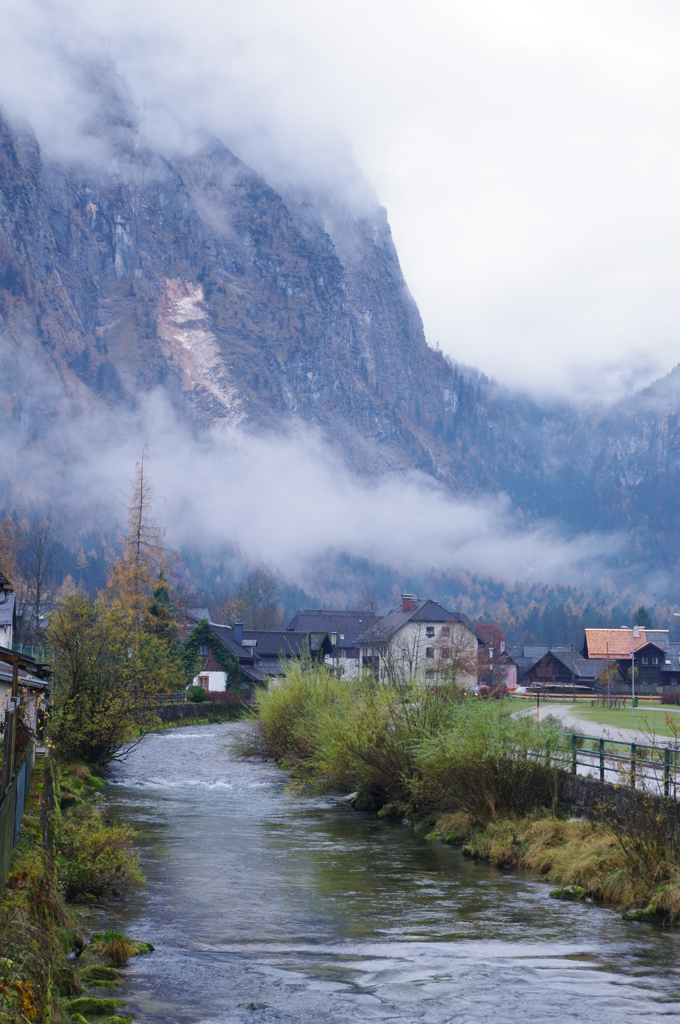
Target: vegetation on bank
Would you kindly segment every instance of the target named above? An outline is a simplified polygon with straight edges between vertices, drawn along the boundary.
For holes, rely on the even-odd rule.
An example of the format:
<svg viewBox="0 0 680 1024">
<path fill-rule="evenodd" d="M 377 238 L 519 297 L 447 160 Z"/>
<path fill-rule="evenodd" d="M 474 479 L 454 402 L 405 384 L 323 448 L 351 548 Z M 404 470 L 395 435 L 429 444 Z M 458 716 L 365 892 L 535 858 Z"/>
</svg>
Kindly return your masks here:
<svg viewBox="0 0 680 1024">
<path fill-rule="evenodd" d="M 680 852 L 677 835 L 677 805 L 672 801 L 651 800 L 639 792 L 624 803 L 602 803 L 596 821 L 570 820 L 560 809 L 559 796 L 571 763 L 570 744 L 557 720 L 514 715 L 516 707 L 507 700 L 485 701 L 474 698 L 451 682 L 435 686 L 418 679 L 405 679 L 400 685 L 386 686 L 369 679 L 343 680 L 321 665 L 291 666 L 281 682 L 258 695 L 255 737 L 241 750 L 271 757 L 291 773 L 291 785 L 352 794 L 355 808 L 376 811 L 383 817 L 406 818 L 463 849 L 468 854 L 501 866 L 513 866 L 547 876 L 571 896 L 611 903 L 669 923 L 680 921 Z"/>
<path fill-rule="evenodd" d="M 108 900 L 123 898 L 144 885 L 138 857 L 132 847 L 134 833 L 127 827 L 106 822 L 97 809 L 98 797 L 106 781 L 84 764 L 61 767 L 53 757 L 34 766 L 17 848 L 13 856 L 10 876 L 0 901 L 0 1022 L 66 1022 L 80 1012 L 80 1020 L 114 1014 L 122 1002 L 96 1004 L 104 984 L 115 987 L 119 982 L 114 969 L 122 963 L 117 947 L 95 934 L 87 946 L 82 936 L 87 928 L 90 909 Z M 132 943 L 132 956 L 149 950 Z"/>
</svg>

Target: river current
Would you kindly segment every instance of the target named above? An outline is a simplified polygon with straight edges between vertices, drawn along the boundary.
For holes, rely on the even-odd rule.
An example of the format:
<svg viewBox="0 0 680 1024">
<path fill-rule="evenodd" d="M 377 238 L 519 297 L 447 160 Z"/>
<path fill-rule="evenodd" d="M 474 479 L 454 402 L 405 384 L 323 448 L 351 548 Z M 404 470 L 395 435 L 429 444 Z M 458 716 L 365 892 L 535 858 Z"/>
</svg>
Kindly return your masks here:
<svg viewBox="0 0 680 1024">
<path fill-rule="evenodd" d="M 134 1012 L 140 1021 L 197 1024 L 335 1022 L 538 1022 L 591 1021 L 601 1024 L 680 1019 L 680 936 L 642 924 L 625 923 L 614 910 L 552 901 L 546 882 L 466 860 L 457 851 L 417 836 L 405 825 L 385 823 L 333 799 L 300 799 L 287 796 L 285 776 L 272 764 L 238 759 L 230 753 L 229 742 L 242 726 L 229 724 L 178 729 L 147 736 L 124 764 L 116 766 L 106 798 L 106 815 L 135 826 L 148 882 L 146 890 L 114 912 L 117 924 L 130 934 L 154 943 L 154 954 L 133 959 L 125 970 L 126 1012 Z"/>
</svg>

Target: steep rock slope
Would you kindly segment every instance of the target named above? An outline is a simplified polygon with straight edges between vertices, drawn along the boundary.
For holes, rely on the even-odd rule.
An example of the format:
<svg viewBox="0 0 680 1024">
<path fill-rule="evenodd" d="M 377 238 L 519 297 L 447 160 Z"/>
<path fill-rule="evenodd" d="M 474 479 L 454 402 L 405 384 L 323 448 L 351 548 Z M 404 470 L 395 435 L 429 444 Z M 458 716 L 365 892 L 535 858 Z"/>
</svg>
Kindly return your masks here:
<svg viewBox="0 0 680 1024">
<path fill-rule="evenodd" d="M 272 427 L 294 416 L 319 426 L 330 440 L 339 442 L 357 470 L 412 465 L 474 487 L 480 472 L 469 472 L 470 425 L 452 446 L 444 441 L 445 429 L 466 416 L 478 430 L 474 387 L 425 342 L 418 310 L 405 285 L 384 211 L 377 207 L 366 221 L 346 215 L 344 246 L 337 247 L 318 218 L 290 204 L 223 146 L 214 141 L 195 157 L 170 160 L 127 144 L 105 168 L 45 164 L 30 132 L 14 130 L 5 119 L 0 124 L 0 314 L 4 331 L 20 345 L 28 333 L 39 340 L 46 357 L 65 382 L 74 379 L 111 406 L 134 403 L 141 393 L 163 385 L 181 412 L 203 423 Z"/>
<path fill-rule="evenodd" d="M 0 334 L 16 353 L 35 347 L 45 375 L 75 402 L 124 414 L 148 391 L 161 386 L 188 423 L 279 429 L 295 418 L 319 428 L 357 472 L 416 467 L 437 477 L 460 494 L 504 491 L 523 524 L 554 516 L 568 529 L 622 529 L 630 534 L 631 558 L 666 567 L 680 552 L 677 494 L 680 483 L 680 369 L 613 409 L 596 411 L 540 403 L 506 391 L 474 372 L 463 372 L 426 344 L 418 310 L 404 282 L 384 209 L 332 208 L 318 198 L 278 192 L 220 143 L 212 139 L 194 157 L 168 157 L 140 147 L 133 121 L 119 115 L 111 131 L 111 158 L 85 165 L 46 162 L 32 133 L 0 117 Z M 3 409 L 21 418 L 27 394 L 7 359 L 0 386 Z M 41 410 L 33 408 L 32 436 L 41 436 Z"/>
</svg>

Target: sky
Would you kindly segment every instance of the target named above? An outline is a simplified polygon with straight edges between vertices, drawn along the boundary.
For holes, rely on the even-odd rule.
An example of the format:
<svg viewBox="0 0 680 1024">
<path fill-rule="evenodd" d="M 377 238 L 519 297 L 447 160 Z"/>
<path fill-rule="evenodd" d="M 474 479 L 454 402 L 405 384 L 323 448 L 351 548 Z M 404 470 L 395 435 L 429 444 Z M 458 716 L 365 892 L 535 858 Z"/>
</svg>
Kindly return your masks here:
<svg viewBox="0 0 680 1024">
<path fill-rule="evenodd" d="M 0 0 L 0 103 L 13 115 L 31 121 L 45 150 L 64 157 L 79 151 L 91 101 L 82 69 L 86 61 L 107 59 L 125 80 L 146 137 L 167 148 L 192 148 L 206 131 L 217 134 L 268 177 L 326 181 L 356 200 L 354 165 L 365 175 L 389 217 L 405 276 L 422 314 L 427 340 L 458 361 L 478 367 L 504 384 L 588 402 L 621 397 L 680 363 L 680 118 L 680 7 L 669 2 L 614 0 L 332 0 L 97 0 Z"/>
</svg>

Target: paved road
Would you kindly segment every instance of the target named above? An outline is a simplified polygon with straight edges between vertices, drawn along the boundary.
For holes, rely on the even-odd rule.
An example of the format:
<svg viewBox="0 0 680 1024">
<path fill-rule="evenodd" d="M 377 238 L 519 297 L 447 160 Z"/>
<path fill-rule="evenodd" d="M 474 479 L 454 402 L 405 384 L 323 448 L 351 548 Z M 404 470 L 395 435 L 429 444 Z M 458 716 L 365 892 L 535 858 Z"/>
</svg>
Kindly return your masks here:
<svg viewBox="0 0 680 1024">
<path fill-rule="evenodd" d="M 566 728 L 588 736 L 599 737 L 631 743 L 649 744 L 653 738 L 648 731 L 624 728 L 608 725 L 603 725 L 578 717 L 578 709 L 571 705 L 551 704 L 541 704 L 540 711 L 541 719 L 550 714 L 561 719 Z M 672 746 L 672 738 L 664 735 L 656 737 L 655 746 Z M 535 706 L 532 710 L 535 715 Z M 634 720 L 631 714 L 631 722 Z"/>
</svg>

